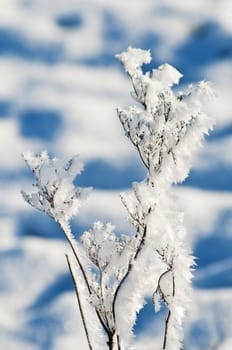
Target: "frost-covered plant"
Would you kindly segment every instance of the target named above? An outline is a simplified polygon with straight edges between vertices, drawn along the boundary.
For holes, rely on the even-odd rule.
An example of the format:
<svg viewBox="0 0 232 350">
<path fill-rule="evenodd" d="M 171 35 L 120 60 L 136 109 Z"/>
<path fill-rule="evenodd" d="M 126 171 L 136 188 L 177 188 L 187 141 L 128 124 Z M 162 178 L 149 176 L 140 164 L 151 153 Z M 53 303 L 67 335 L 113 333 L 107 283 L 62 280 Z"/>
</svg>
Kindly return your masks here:
<svg viewBox="0 0 232 350">
<path fill-rule="evenodd" d="M 183 223 L 183 214 L 177 207 L 176 201 L 171 189 L 172 184 L 182 182 L 188 174 L 193 154 L 200 144 L 203 137 L 212 126 L 212 121 L 203 111 L 204 104 L 212 98 L 212 92 L 207 82 L 200 82 L 196 87 L 190 86 L 186 93 L 174 93 L 172 88 L 174 84 L 178 84 L 182 74 L 167 63 L 145 74 L 142 70 L 142 65 L 151 61 L 150 52 L 130 47 L 117 57 L 123 65 L 132 82 L 133 88 L 132 96 L 137 103 L 127 109 L 118 109 L 117 112 L 125 133 L 137 151 L 147 171 L 147 177 L 140 183 L 134 183 L 131 192 L 121 194 L 121 200 L 127 211 L 129 220 L 134 228 L 134 233 L 118 236 L 114 231 L 114 227 L 109 223 L 96 222 L 91 229 L 83 234 L 79 243 L 74 239 L 69 224 L 71 217 L 76 215 L 88 189 L 75 188 L 73 184 L 74 177 L 82 170 L 82 165 L 77 156 L 66 163 L 57 159 L 50 159 L 46 152 L 35 155 L 28 153 L 24 154 L 24 158 L 36 177 L 36 192 L 31 194 L 23 193 L 25 200 L 34 207 L 45 212 L 59 223 L 71 247 L 72 255 L 67 255 L 67 261 L 74 284 L 79 307 L 88 342 L 89 348 L 102 350 L 106 348 L 113 350 L 132 349 L 133 337 L 133 329 L 138 313 L 145 304 L 145 298 L 150 297 L 154 304 L 155 311 L 159 310 L 161 303 L 167 306 L 167 315 L 164 327 L 162 350 L 180 350 L 183 336 L 183 320 L 190 303 L 191 270 L 194 262 L 185 239 L 185 229 Z"/>
<path fill-rule="evenodd" d="M 34 156 L 31 152 L 25 152 L 23 155 L 25 160 L 29 167 L 35 175 L 36 179 L 35 187 L 37 187 L 37 191 L 31 194 L 26 194 L 23 190 L 22 192 L 24 199 L 32 206 L 39 210 L 43 211 L 57 221 L 63 220 L 67 221 L 78 212 L 82 199 L 86 196 L 88 189 L 75 188 L 72 182 L 81 171 L 83 169 L 83 165 L 77 156 L 74 157 L 67 162 L 62 161 L 56 158 L 50 159 L 46 151 L 44 151 Z"/>
</svg>

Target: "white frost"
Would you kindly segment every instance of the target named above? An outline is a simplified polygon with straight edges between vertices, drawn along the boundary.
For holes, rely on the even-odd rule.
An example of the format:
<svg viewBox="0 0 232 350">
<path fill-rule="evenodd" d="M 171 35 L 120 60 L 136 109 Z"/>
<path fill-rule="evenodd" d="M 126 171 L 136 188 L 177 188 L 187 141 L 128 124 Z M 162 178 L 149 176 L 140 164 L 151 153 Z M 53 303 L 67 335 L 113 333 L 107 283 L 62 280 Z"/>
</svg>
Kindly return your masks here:
<svg viewBox="0 0 232 350">
<path fill-rule="evenodd" d="M 116 59 L 117 57 L 122 63 L 127 73 L 132 76 L 136 74 L 141 71 L 141 67 L 143 64 L 147 64 L 151 62 L 151 55 L 149 50 L 144 50 L 137 48 L 133 48 L 129 46 L 126 51 L 116 55 Z"/>
<path fill-rule="evenodd" d="M 67 221 L 75 215 L 77 214 L 82 203 L 89 191 L 89 189 L 75 188 L 73 182 L 76 176 L 81 172 L 83 165 L 77 156 L 74 157 L 67 162 L 61 160 L 56 158 L 50 159 L 46 151 L 34 155 L 33 153 L 27 152 L 23 155 L 26 162 L 35 175 L 36 179 L 35 186 L 38 190 L 29 194 L 22 192 L 24 199 L 30 204 L 37 209 L 45 212 L 57 221 L 65 219 Z"/>
<path fill-rule="evenodd" d="M 88 190 L 75 187 L 73 183 L 75 177 L 84 167 L 77 156 L 66 162 L 56 158 L 50 159 L 46 151 L 36 155 L 29 152 L 24 155 L 25 160 L 35 175 L 36 179 L 36 192 L 23 195 L 27 202 L 36 208 L 45 212 L 59 223 L 71 247 L 74 260 L 69 259 L 83 322 L 87 330 L 87 340 L 98 349 L 105 348 L 126 350 L 130 349 L 133 339 L 133 329 L 138 314 L 145 304 L 145 298 L 149 297 L 154 303 L 155 311 L 159 310 L 161 304 L 165 304 L 168 312 L 163 337 L 162 350 L 179 350 L 183 339 L 183 321 L 190 304 L 192 271 L 194 261 L 186 241 L 186 232 L 183 222 L 184 214 L 179 210 L 171 188 L 173 183 L 183 182 L 189 172 L 193 155 L 201 143 L 202 139 L 212 127 L 212 121 L 204 111 L 205 104 L 212 99 L 213 93 L 208 83 L 201 82 L 194 87 L 190 86 L 185 94 L 175 94 L 171 86 L 178 84 L 182 74 L 167 63 L 150 72 L 143 73 L 142 65 L 151 61 L 150 52 L 129 47 L 126 52 L 117 55 L 131 79 L 134 91 L 132 95 L 139 104 L 125 109 L 118 109 L 119 118 L 126 135 L 136 149 L 147 172 L 145 180 L 140 183 L 134 183 L 131 193 L 121 195 L 122 202 L 128 214 L 128 218 L 134 229 L 134 233 L 121 235 L 115 234 L 115 227 L 109 223 L 95 222 L 92 228 L 82 235 L 80 244 L 75 241 L 68 221 L 77 213 Z"/>
</svg>

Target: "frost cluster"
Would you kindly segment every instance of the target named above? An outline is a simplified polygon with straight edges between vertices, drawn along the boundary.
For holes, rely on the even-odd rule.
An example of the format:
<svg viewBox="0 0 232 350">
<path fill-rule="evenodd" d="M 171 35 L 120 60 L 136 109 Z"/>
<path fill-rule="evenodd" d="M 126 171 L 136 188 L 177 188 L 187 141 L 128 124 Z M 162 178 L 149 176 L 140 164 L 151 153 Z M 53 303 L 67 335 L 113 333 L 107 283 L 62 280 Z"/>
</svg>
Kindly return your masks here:
<svg viewBox="0 0 232 350">
<path fill-rule="evenodd" d="M 84 233 L 81 238 L 84 247 L 88 257 L 94 267 L 93 280 L 91 284 L 91 293 L 90 302 L 98 311 L 104 325 L 108 332 L 115 333 L 115 298 L 116 292 L 128 268 L 128 252 L 126 252 L 129 239 L 127 236 L 119 237 L 114 233 L 114 226 L 109 223 L 105 225 L 100 222 L 95 222 L 92 229 Z"/>
<path fill-rule="evenodd" d="M 126 135 L 136 149 L 141 160 L 147 170 L 147 177 L 141 183 L 134 183 L 131 191 L 121 194 L 121 200 L 127 212 L 133 231 L 129 234 L 119 235 L 115 233 L 115 227 L 109 223 L 96 222 L 90 230 L 84 232 L 79 243 L 73 237 L 69 222 L 72 216 L 76 215 L 88 190 L 74 187 L 73 179 L 82 169 L 82 164 L 77 156 L 66 162 L 56 159 L 50 159 L 46 151 L 39 154 L 24 153 L 24 158 L 35 175 L 36 181 L 36 191 L 30 194 L 23 193 L 25 200 L 34 207 L 46 213 L 59 223 L 71 248 L 73 259 L 67 254 L 67 261 L 74 284 L 80 311 L 90 350 L 124 350 L 135 349 L 133 329 L 138 314 L 145 304 L 145 298 L 149 297 L 153 302 L 155 312 L 166 304 L 167 314 L 163 332 L 162 350 L 180 350 L 183 337 L 183 321 L 191 300 L 191 283 L 194 260 L 190 253 L 186 238 L 183 213 L 177 208 L 176 200 L 172 193 L 171 185 L 183 181 L 188 174 L 194 152 L 199 146 L 203 137 L 212 127 L 212 121 L 204 111 L 204 104 L 214 96 L 208 83 L 201 82 L 195 86 L 190 86 L 185 93 L 174 93 L 173 86 L 178 84 L 182 74 L 168 64 L 164 64 L 150 72 L 143 73 L 142 65 L 151 62 L 150 52 L 129 47 L 126 51 L 116 56 L 123 65 L 131 80 L 133 88 L 132 96 L 136 102 L 127 109 L 117 109 L 118 115 Z"/>
<path fill-rule="evenodd" d="M 140 50 L 139 60 L 133 59 L 133 55 L 137 57 L 137 49 L 130 48 L 122 54 L 117 56 L 121 61 L 130 77 L 134 88 L 132 95 L 139 104 L 131 106 L 127 109 L 118 109 L 118 114 L 126 135 L 137 149 L 145 166 L 149 171 L 150 177 L 157 182 L 160 178 L 165 179 L 169 184 L 179 182 L 184 180 L 188 174 L 192 159 L 193 152 L 198 148 L 204 134 L 208 134 L 208 130 L 212 128 L 212 120 L 205 114 L 204 109 L 205 103 L 213 98 L 213 93 L 208 83 L 203 81 L 198 84 L 194 87 L 190 85 L 185 93 L 176 93 L 172 90 L 173 84 L 178 84 L 182 74 L 169 64 L 164 64 L 153 70 L 151 72 L 143 73 L 142 68 L 142 63 L 148 63 L 151 59 L 147 51 Z M 134 63 L 134 69 L 127 67 Z"/>
<path fill-rule="evenodd" d="M 90 189 L 75 188 L 73 182 L 76 176 L 80 173 L 83 168 L 83 165 L 78 156 L 74 157 L 67 162 L 56 158 L 50 159 L 46 151 L 36 154 L 29 152 L 23 154 L 24 159 L 34 174 L 36 181 L 34 185 L 37 191 L 30 193 L 22 192 L 24 199 L 32 206 L 41 211 L 43 211 L 57 221 L 62 219 L 67 221 L 77 214 L 82 201 L 88 193 Z"/>
<path fill-rule="evenodd" d="M 195 263 L 185 240 L 186 233 L 183 223 L 183 214 L 178 210 L 175 199 L 171 191 L 171 184 L 183 181 L 189 172 L 193 155 L 201 143 L 204 136 L 212 127 L 212 121 L 204 111 L 204 105 L 213 98 L 213 93 L 208 83 L 203 81 L 195 86 L 189 86 L 185 93 L 177 93 L 173 92 L 173 86 L 178 84 L 182 74 L 169 64 L 164 64 L 149 72 L 143 73 L 142 65 L 151 61 L 150 51 L 137 50 L 130 47 L 117 57 L 123 65 L 131 80 L 133 88 L 131 95 L 137 103 L 126 109 L 118 109 L 118 114 L 126 135 L 136 149 L 142 161 L 148 172 L 147 178 L 139 184 L 133 184 L 133 192 L 122 196 L 122 201 L 128 212 L 129 219 L 140 236 L 141 242 L 135 255 L 134 267 L 121 289 L 121 304 L 118 309 L 119 326 L 118 331 L 123 339 L 130 343 L 130 331 L 136 320 L 136 313 L 144 306 L 144 297 L 152 292 L 152 299 L 157 312 L 160 308 L 160 301 L 167 305 L 168 313 L 164 328 L 163 349 L 172 350 L 180 349 L 183 336 L 183 319 L 189 306 L 191 291 L 192 267 Z M 135 290 L 134 295 L 127 296 L 130 290 Z M 121 317 L 124 308 L 127 316 Z"/>
</svg>

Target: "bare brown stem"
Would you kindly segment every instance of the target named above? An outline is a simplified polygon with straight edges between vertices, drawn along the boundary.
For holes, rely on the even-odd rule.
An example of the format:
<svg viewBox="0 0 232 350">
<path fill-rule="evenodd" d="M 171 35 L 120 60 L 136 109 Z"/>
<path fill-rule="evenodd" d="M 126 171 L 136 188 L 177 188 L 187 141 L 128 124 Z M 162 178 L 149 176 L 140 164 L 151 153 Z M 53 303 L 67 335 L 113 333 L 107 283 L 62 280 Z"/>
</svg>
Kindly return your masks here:
<svg viewBox="0 0 232 350">
<path fill-rule="evenodd" d="M 72 268 L 70 260 L 67 254 L 65 254 L 70 274 L 71 275 L 75 290 L 75 292 L 79 308 L 82 321 L 86 336 L 88 344 L 90 350 L 94 350 L 93 349 L 90 339 L 89 334 L 87 327 L 86 322 L 84 315 L 83 309 L 82 307 L 80 298 L 77 285 Z"/>
</svg>

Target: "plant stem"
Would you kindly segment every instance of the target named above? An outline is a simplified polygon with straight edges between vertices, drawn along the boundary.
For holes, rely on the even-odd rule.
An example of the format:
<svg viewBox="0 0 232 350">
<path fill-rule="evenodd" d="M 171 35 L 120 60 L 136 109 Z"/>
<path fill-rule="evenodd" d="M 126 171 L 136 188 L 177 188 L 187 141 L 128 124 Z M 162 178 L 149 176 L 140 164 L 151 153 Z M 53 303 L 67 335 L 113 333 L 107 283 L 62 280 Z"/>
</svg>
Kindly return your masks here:
<svg viewBox="0 0 232 350">
<path fill-rule="evenodd" d="M 66 231 L 64 223 L 63 223 L 60 221 L 58 221 L 59 224 L 70 246 L 76 260 L 80 269 L 85 282 L 87 288 L 90 296 L 92 294 L 90 286 L 86 273 L 82 264 L 81 263 L 76 250 L 72 241 L 71 232 L 70 234 Z M 95 307 L 95 311 L 99 320 L 99 321 L 103 328 L 107 335 L 108 333 L 108 329 L 103 320 L 98 310 Z"/>
<path fill-rule="evenodd" d="M 74 283 L 75 292 L 77 299 L 78 304 L 81 316 L 81 317 L 85 332 L 88 344 L 90 350 L 94 350 L 93 349 L 89 336 L 89 333 L 87 327 L 84 315 L 81 303 L 77 285 L 72 268 L 70 260 L 67 254 L 65 254 L 67 262 L 71 277 L 72 277 L 73 285 Z"/>
</svg>

